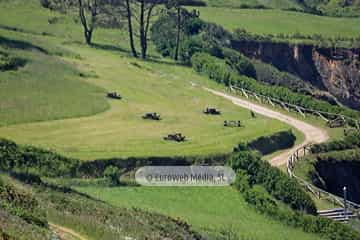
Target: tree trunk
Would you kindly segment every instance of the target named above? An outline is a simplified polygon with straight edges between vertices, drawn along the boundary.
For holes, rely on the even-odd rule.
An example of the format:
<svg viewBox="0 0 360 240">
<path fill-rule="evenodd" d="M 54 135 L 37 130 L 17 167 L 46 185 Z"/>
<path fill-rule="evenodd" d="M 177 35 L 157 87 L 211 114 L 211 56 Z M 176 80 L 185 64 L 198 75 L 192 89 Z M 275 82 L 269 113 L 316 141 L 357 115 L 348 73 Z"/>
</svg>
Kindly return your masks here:
<svg viewBox="0 0 360 240">
<path fill-rule="evenodd" d="M 145 0 L 141 0 L 140 11 L 140 37 L 141 53 L 141 57 L 144 59 L 146 59 L 146 51 L 147 45 L 146 41 L 147 41 L 146 37 L 145 28 Z"/>
<path fill-rule="evenodd" d="M 93 44 L 91 43 L 92 37 L 92 31 L 85 31 L 85 35 L 86 43 L 89 45 Z"/>
<path fill-rule="evenodd" d="M 179 52 L 180 40 L 181 24 L 181 8 L 179 7 L 177 7 L 177 29 L 176 46 L 174 59 L 177 61 L 178 59 Z"/>
<path fill-rule="evenodd" d="M 132 15 L 130 5 L 130 0 L 126 0 L 127 15 L 128 23 L 128 28 L 130 44 L 131 49 L 132 53 L 132 54 L 136 59 L 138 56 L 134 43 L 133 33 L 132 24 Z"/>
<path fill-rule="evenodd" d="M 95 25 L 97 14 L 97 2 L 95 1 L 93 5 L 90 7 L 91 13 L 91 19 L 89 24 L 89 21 L 86 19 L 85 14 L 85 10 L 86 6 L 84 6 L 82 0 L 79 0 L 79 14 L 82 25 L 83 25 L 84 33 L 86 44 L 91 45 L 92 36 Z"/>
</svg>

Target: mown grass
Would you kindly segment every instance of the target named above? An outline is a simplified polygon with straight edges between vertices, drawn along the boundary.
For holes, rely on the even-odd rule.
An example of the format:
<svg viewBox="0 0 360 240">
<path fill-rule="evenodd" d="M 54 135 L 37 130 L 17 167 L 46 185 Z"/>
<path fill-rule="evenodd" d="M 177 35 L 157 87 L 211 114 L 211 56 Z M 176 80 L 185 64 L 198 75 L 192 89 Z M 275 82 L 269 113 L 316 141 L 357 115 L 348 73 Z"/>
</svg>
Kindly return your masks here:
<svg viewBox="0 0 360 240">
<path fill-rule="evenodd" d="M 243 9 L 225 8 L 199 7 L 200 15 L 201 18 L 207 21 L 219 24 L 230 30 L 238 28 L 246 29 L 248 32 L 262 35 L 265 34 L 274 34 L 272 35 L 282 34 L 291 35 L 297 33 L 304 35 L 310 35 L 319 34 L 326 38 L 343 37 L 359 37 L 360 27 L 359 18 L 339 18 L 319 16 L 297 12 L 284 11 L 278 10 L 265 10 Z"/>
<path fill-rule="evenodd" d="M 160 156 L 173 155 L 206 154 L 228 152 L 239 142 L 249 140 L 261 135 L 268 135 L 280 130 L 289 129 L 285 124 L 262 117 L 252 119 L 249 111 L 235 106 L 230 102 L 214 96 L 199 87 L 193 87 L 189 81 L 201 82 L 203 78 L 195 74 L 191 69 L 171 64 L 136 61 L 107 51 L 91 49 L 74 45 L 71 49 L 80 53 L 84 60 L 72 60 L 74 64 L 77 64 L 86 71 L 94 70 L 99 77 L 87 79 L 87 82 L 103 87 L 109 91 L 118 91 L 125 97 L 122 101 L 109 101 L 111 109 L 104 113 L 91 117 L 17 125 L 1 128 L 0 134 L 23 144 L 30 144 L 53 149 L 65 155 L 85 159 L 133 156 L 146 156 L 155 155 Z M 181 132 L 191 139 L 184 143 L 165 142 L 162 137 L 171 132 Z M 222 110 L 223 115 L 217 117 L 205 116 L 201 111 L 208 105 L 217 107 Z M 144 121 L 141 117 L 146 112 L 159 112 L 164 119 L 160 122 Z M 245 128 L 223 128 L 224 119 L 241 119 Z"/>
<path fill-rule="evenodd" d="M 183 219 L 192 225 L 196 230 L 209 234 L 223 230 L 228 231 L 235 231 L 243 239 L 297 239 L 301 240 L 310 239 L 319 239 L 318 237 L 283 225 L 265 216 L 258 213 L 247 204 L 241 195 L 234 189 L 230 187 L 190 187 L 186 188 L 176 187 L 121 187 L 115 188 L 93 187 L 77 187 L 76 189 L 89 195 L 119 207 L 135 207 L 168 215 L 177 218 Z"/>
<path fill-rule="evenodd" d="M 22 113 L 29 113 L 23 121 L 34 121 L 72 117 L 68 119 L 11 125 L 0 128 L 0 135 L 16 141 L 21 144 L 29 144 L 54 150 L 67 156 L 85 159 L 139 156 L 203 155 L 229 152 L 239 142 L 253 139 L 262 135 L 269 135 L 275 132 L 289 129 L 285 124 L 262 117 L 252 119 L 249 111 L 238 107 L 229 102 L 204 91 L 200 86 L 206 83 L 206 78 L 194 73 L 191 68 L 178 65 L 170 61 L 156 57 L 155 53 L 151 50 L 152 59 L 146 62 L 128 57 L 126 37 L 118 31 L 99 29 L 95 31 L 95 47 L 88 47 L 81 43 L 83 39 L 80 25 L 73 22 L 72 17 L 52 13 L 47 10 L 39 9 L 34 1 L 29 1 L 25 7 L 19 7 L 17 0 L 4 6 L 1 17 L 7 26 L 21 28 L 21 31 L 0 30 L 0 34 L 9 38 L 23 40 L 46 49 L 51 56 L 23 50 L 33 61 L 24 70 L 8 73 L 0 73 L 3 84 L 1 98 L 7 99 L 1 103 L 11 102 L 13 107 L 5 109 L 8 121 L 14 123 L 21 122 Z M 181 144 L 163 141 L 163 136 L 175 132 L 181 132 L 190 140 Z M 144 121 L 141 117 L 145 112 L 159 112 L 164 120 L 160 122 Z M 207 106 L 214 106 L 222 111 L 223 115 L 215 117 L 205 116 L 201 111 Z M 245 128 L 223 128 L 223 120 L 242 120 Z M 105 99 L 106 91 L 118 91 L 125 98 L 121 101 Z M 110 104 L 110 110 L 90 117 L 78 117 L 103 110 Z M 61 19 L 58 24 L 50 25 L 47 20 L 55 15 Z M 35 19 L 27 24 L 22 19 L 30 14 L 36 15 Z M 80 78 L 78 72 L 95 73 L 86 78 Z M 20 91 L 26 79 L 31 83 Z M 42 36 L 41 31 L 48 32 L 47 36 Z M 60 113 L 55 115 L 57 105 Z M 11 74 L 10 82 L 6 74 Z M 191 82 L 199 84 L 194 86 Z M 69 33 L 74 33 L 70 38 Z M 53 102 L 57 104 L 46 104 Z"/>
<path fill-rule="evenodd" d="M 20 123 L 59 119 L 92 115 L 104 111 L 110 107 L 104 98 L 105 90 L 85 82 L 80 79 L 80 72 L 59 58 L 50 55 L 33 49 L 23 50 L 11 48 L 8 51 L 10 55 L 24 58 L 28 61 L 25 66 L 15 71 L 8 71 L 0 72 L 0 126 L 5 126 Z M 8 50 L 7 44 L 0 40 L 0 45 Z M 0 36 L 5 32 L 0 30 Z M 20 41 L 20 45 L 26 43 Z M 15 40 L 6 40 L 10 42 Z"/>
</svg>

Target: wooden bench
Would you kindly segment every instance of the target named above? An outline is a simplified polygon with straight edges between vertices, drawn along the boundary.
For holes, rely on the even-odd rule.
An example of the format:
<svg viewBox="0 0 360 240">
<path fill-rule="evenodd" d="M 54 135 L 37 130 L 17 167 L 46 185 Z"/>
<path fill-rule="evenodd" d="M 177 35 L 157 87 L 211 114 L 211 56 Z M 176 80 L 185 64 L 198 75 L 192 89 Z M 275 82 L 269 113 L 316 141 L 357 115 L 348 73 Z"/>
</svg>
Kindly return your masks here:
<svg viewBox="0 0 360 240">
<path fill-rule="evenodd" d="M 243 127 L 243 126 L 240 120 L 236 121 L 232 120 L 228 121 L 230 120 L 225 120 L 224 122 L 224 126 L 227 127 Z"/>
<path fill-rule="evenodd" d="M 204 114 L 213 115 L 220 115 L 221 113 L 220 111 L 215 108 L 211 108 L 207 107 L 204 111 Z"/>
<path fill-rule="evenodd" d="M 113 99 L 117 99 L 118 100 L 122 99 L 121 95 L 116 92 L 109 92 L 108 94 L 107 92 L 107 97 Z"/>
<path fill-rule="evenodd" d="M 164 137 L 164 140 L 170 141 L 183 142 L 186 140 L 186 137 L 184 136 L 180 133 L 175 133 L 173 134 L 169 134 L 168 136 Z"/>
<path fill-rule="evenodd" d="M 155 112 L 153 113 L 147 113 L 141 118 L 148 120 L 153 120 L 157 121 L 161 120 L 161 118 L 159 114 Z"/>
</svg>

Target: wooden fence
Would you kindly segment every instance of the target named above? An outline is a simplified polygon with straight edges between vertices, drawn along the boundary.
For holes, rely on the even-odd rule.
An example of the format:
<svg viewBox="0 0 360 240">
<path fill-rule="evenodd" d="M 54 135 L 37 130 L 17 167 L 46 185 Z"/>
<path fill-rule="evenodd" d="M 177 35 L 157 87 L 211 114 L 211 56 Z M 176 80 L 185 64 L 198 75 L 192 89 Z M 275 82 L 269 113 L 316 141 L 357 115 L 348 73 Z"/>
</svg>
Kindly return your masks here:
<svg viewBox="0 0 360 240">
<path fill-rule="evenodd" d="M 301 115 L 302 117 L 306 118 L 306 114 L 310 114 L 314 116 L 318 117 L 326 122 L 330 122 L 331 120 L 338 119 L 343 121 L 346 123 L 352 123 L 356 129 L 360 129 L 360 124 L 358 120 L 344 115 L 311 109 L 285 102 L 275 98 L 263 95 L 258 93 L 234 86 L 230 86 L 229 88 L 231 92 L 243 95 L 244 96 L 249 99 L 251 97 L 257 101 L 261 103 L 269 104 L 273 106 L 278 105 L 284 109 L 288 112 L 292 111 L 297 113 Z"/>
<path fill-rule="evenodd" d="M 299 183 L 301 185 L 309 192 L 319 199 L 323 199 L 327 200 L 331 202 L 335 205 L 338 205 L 342 207 L 345 207 L 343 198 L 340 197 L 325 191 L 319 188 L 299 177 L 295 175 L 294 170 L 296 162 L 302 157 L 307 156 L 305 155 L 311 154 L 311 145 L 307 145 L 299 148 L 290 156 L 287 162 L 287 171 L 290 177 L 296 179 Z M 347 208 L 351 210 L 355 213 L 359 214 L 360 206 L 360 205 L 353 202 L 347 200 L 346 203 Z"/>
<path fill-rule="evenodd" d="M 299 114 L 305 118 L 306 114 L 310 114 L 320 118 L 326 122 L 328 122 L 332 119 L 340 119 L 347 123 L 351 122 L 355 125 L 355 129 L 359 130 L 360 126 L 359 121 L 344 115 L 310 109 L 285 102 L 278 99 L 263 95 L 259 94 L 258 93 L 234 86 L 230 86 L 230 91 L 234 93 L 240 94 L 249 99 L 251 97 L 257 101 L 261 103 L 269 104 L 274 107 L 277 105 L 281 107 L 288 112 L 292 111 Z M 287 162 L 287 171 L 290 177 L 295 179 L 309 192 L 319 199 L 324 199 L 328 200 L 334 204 L 345 208 L 343 198 L 340 197 L 325 191 L 319 188 L 299 177 L 295 175 L 294 170 L 296 162 L 301 158 L 311 153 L 311 145 L 307 145 L 299 148 L 290 156 Z M 347 207 L 355 213 L 359 214 L 360 205 L 350 201 L 347 201 Z"/>
</svg>

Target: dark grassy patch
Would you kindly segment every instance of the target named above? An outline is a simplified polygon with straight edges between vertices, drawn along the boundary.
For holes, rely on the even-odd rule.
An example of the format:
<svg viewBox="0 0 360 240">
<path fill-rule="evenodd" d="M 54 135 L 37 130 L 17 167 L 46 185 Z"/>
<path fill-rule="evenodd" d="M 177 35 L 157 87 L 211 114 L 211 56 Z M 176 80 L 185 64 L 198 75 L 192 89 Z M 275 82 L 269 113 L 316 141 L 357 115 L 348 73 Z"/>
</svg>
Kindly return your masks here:
<svg viewBox="0 0 360 240">
<path fill-rule="evenodd" d="M 0 51 L 0 71 L 3 71 L 16 70 L 21 67 L 25 66 L 25 65 L 27 61 L 24 59 L 16 57 L 9 56 L 9 54 Z"/>
<path fill-rule="evenodd" d="M 13 48 L 23 50 L 37 50 L 45 54 L 49 53 L 43 48 L 33 44 L 29 42 L 19 40 L 11 39 L 1 36 L 0 37 L 0 46 L 6 47 L 9 48 Z"/>
</svg>

